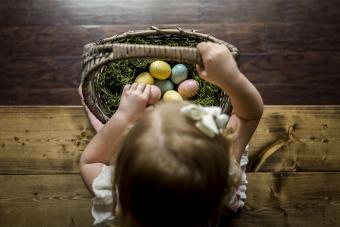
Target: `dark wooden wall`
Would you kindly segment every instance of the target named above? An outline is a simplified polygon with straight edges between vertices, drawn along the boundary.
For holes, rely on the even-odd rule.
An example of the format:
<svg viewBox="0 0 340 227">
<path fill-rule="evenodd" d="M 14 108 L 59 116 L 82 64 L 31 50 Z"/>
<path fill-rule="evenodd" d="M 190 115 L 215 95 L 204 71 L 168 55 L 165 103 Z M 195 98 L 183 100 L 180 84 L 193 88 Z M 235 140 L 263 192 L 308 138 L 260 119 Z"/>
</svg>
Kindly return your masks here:
<svg viewBox="0 0 340 227">
<path fill-rule="evenodd" d="M 95 1 L 87 0 L 2 0 L 0 6 L 0 104 L 69 105 L 80 104 L 76 89 L 80 79 L 80 67 L 82 47 L 86 43 L 130 30 L 147 28 L 151 25 L 191 28 L 210 34 L 236 45 L 241 51 L 241 69 L 255 85 L 263 96 L 265 104 L 340 104 L 340 1 L 336 0 L 321 1 L 317 0 L 227 0 L 223 1 L 193 0 L 184 1 L 180 0 L 165 1 L 153 0 L 99 0 Z"/>
</svg>

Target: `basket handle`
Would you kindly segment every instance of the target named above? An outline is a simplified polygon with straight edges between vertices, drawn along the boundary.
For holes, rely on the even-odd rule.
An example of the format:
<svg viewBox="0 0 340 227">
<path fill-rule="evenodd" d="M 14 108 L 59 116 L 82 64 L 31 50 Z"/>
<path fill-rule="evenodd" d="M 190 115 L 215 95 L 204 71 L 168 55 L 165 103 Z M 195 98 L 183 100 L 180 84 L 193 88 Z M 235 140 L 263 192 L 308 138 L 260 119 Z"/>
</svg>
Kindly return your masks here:
<svg viewBox="0 0 340 227">
<path fill-rule="evenodd" d="M 121 59 L 125 59 L 145 57 L 154 58 L 160 58 L 165 60 L 183 62 L 188 63 L 197 64 L 203 67 L 203 63 L 202 58 L 200 54 L 196 48 L 184 47 L 173 47 L 157 45 L 145 45 L 131 44 L 113 43 L 112 46 L 112 60 Z"/>
</svg>

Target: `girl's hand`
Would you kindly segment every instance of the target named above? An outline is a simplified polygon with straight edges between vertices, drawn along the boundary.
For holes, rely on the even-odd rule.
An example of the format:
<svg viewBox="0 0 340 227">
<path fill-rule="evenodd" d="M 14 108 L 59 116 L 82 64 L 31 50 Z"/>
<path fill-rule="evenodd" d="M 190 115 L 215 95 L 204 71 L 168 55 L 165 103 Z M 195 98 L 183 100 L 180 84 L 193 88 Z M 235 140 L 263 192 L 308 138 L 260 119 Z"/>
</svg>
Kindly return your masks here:
<svg viewBox="0 0 340 227">
<path fill-rule="evenodd" d="M 145 111 L 150 95 L 151 86 L 150 85 L 146 85 L 142 83 L 134 83 L 131 85 L 129 84 L 124 87 L 122 95 L 119 106 L 116 112 L 116 113 L 121 114 L 130 122 L 136 121 L 137 120 L 142 116 Z"/>
<path fill-rule="evenodd" d="M 225 84 L 232 80 L 236 79 L 240 73 L 236 63 L 228 48 L 224 45 L 210 42 L 202 42 L 197 45 L 197 48 L 202 57 L 204 68 L 202 68 L 198 65 L 195 66 L 201 78 L 221 88 L 223 88 Z"/>
</svg>

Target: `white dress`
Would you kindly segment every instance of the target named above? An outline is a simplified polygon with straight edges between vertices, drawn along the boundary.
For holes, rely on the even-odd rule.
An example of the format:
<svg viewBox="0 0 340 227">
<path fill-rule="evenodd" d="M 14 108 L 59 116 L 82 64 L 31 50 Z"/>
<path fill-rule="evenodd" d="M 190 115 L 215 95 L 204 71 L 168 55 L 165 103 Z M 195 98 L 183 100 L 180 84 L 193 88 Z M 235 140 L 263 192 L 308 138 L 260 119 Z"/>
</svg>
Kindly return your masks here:
<svg viewBox="0 0 340 227">
<path fill-rule="evenodd" d="M 240 163 L 241 173 L 241 179 L 240 186 L 230 194 L 232 195 L 225 198 L 227 199 L 224 201 L 224 205 L 230 210 L 233 212 L 237 212 L 238 210 L 244 206 L 246 198 L 247 198 L 246 194 L 247 188 L 248 183 L 247 178 L 245 171 L 246 171 L 246 166 L 248 163 L 248 149 L 249 145 L 247 145 L 241 157 Z"/>
<path fill-rule="evenodd" d="M 113 185 L 113 175 L 114 169 L 112 166 L 108 166 L 104 165 L 100 173 L 94 180 L 92 184 L 93 191 L 95 196 L 92 200 L 92 215 L 95 220 L 94 221 L 93 225 L 98 226 L 115 226 L 115 217 L 113 214 L 113 208 L 116 203 L 115 198 L 114 200 L 112 191 Z M 243 207 L 246 199 L 246 193 L 248 181 L 245 173 L 245 169 L 248 162 L 248 144 L 241 158 L 240 162 L 240 166 L 242 171 L 241 176 L 241 183 L 238 189 L 233 191 L 232 193 L 224 203 L 229 209 L 235 212 L 239 209 Z"/>
<path fill-rule="evenodd" d="M 92 208 L 91 212 L 94 219 L 95 219 L 93 225 L 98 226 L 114 226 L 115 220 L 115 216 L 113 216 L 113 206 L 115 203 L 112 192 L 113 184 L 113 174 L 114 168 L 111 166 L 104 165 L 100 173 L 94 180 L 92 184 L 92 188 L 95 196 L 92 200 Z"/>
</svg>

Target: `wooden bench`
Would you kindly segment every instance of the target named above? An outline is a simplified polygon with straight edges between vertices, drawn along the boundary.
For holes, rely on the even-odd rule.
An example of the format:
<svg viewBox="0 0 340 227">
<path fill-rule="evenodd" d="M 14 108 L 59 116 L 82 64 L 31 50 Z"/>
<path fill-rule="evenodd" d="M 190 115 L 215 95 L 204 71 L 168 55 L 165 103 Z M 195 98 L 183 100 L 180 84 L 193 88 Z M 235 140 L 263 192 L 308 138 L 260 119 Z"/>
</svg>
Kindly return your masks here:
<svg viewBox="0 0 340 227">
<path fill-rule="evenodd" d="M 250 163 L 248 167 L 249 186 L 247 203 L 241 215 L 232 222 L 232 226 L 334 226 L 340 223 L 340 106 L 266 106 L 262 120 L 250 144 Z M 0 112 L 0 226 L 90 226 L 92 222 L 90 211 L 90 194 L 85 190 L 79 174 L 78 161 L 82 152 L 94 133 L 85 115 L 83 108 L 79 106 L 1 106 Z"/>
</svg>

